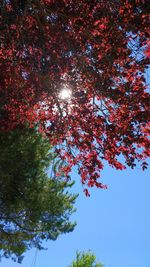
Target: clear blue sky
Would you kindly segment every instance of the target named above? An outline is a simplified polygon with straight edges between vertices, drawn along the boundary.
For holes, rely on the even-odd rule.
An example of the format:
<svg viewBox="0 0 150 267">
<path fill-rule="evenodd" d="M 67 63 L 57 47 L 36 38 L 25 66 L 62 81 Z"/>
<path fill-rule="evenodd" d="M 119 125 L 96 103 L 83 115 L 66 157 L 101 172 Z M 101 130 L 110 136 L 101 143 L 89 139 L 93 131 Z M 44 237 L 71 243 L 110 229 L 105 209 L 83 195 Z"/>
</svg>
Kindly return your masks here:
<svg viewBox="0 0 150 267">
<path fill-rule="evenodd" d="M 29 252 L 26 253 L 22 264 L 15 263 L 8 259 L 3 259 L 0 263 L 0 267 L 68 267 L 75 256 L 76 250 L 85 251 L 91 249 L 96 255 L 98 260 L 105 264 L 105 267 L 150 267 L 150 184 L 149 169 L 144 172 L 137 167 L 135 170 L 117 171 L 106 166 L 103 172 L 103 182 L 108 184 L 108 189 L 104 190 L 96 189 L 92 190 L 90 198 L 86 198 L 83 194 L 79 176 L 73 173 L 73 178 L 77 181 L 74 187 L 74 192 L 80 192 L 80 195 L 76 203 L 77 211 L 71 218 L 77 220 L 77 227 L 72 233 L 61 236 L 55 241 L 50 241 L 45 244 L 48 250 L 37 252 L 36 262 L 34 262 L 35 253 L 35 249 L 33 249 Z"/>
</svg>

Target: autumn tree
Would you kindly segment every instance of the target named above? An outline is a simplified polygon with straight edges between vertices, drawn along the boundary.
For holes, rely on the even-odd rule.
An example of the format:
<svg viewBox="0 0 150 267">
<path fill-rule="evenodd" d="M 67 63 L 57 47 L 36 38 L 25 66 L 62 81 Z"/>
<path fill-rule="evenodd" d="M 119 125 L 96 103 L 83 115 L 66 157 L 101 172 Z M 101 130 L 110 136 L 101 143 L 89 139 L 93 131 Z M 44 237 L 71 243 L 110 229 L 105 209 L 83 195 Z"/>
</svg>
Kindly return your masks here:
<svg viewBox="0 0 150 267">
<path fill-rule="evenodd" d="M 0 256 L 10 257 L 14 259 L 22 260 L 22 256 L 24 252 L 32 247 L 35 247 L 41 249 L 43 240 L 56 240 L 59 235 L 73 231 L 76 224 L 70 221 L 70 216 L 75 211 L 73 205 L 77 196 L 68 192 L 68 189 L 74 184 L 68 182 L 61 171 L 62 161 L 56 160 L 51 148 L 47 139 L 43 137 L 33 129 L 24 128 L 23 130 L 18 129 L 5 133 L 0 133 L 0 252 Z M 58 171 L 61 172 L 57 178 L 56 175 Z"/>
<path fill-rule="evenodd" d="M 105 266 L 99 263 L 96 263 L 96 256 L 92 253 L 90 251 L 88 252 L 77 252 L 76 254 L 76 258 L 69 267 L 102 267 Z"/>
<path fill-rule="evenodd" d="M 0 66 L 1 78 L 0 82 L 1 112 L 0 126 L 2 131 L 6 131 L 26 122 L 32 127 L 37 121 L 40 125 L 40 131 L 45 133 L 61 158 L 65 158 L 70 166 L 63 168 L 67 175 L 73 165 L 77 165 L 81 176 L 83 185 L 94 186 L 102 188 L 107 187 L 98 180 L 106 160 L 110 166 L 122 171 L 127 166 L 134 168 L 139 160 L 143 169 L 147 167 L 146 159 L 149 155 L 149 126 L 148 122 L 150 101 L 145 71 L 149 61 L 149 0 L 128 0 L 90 1 L 84 0 L 80 1 L 64 0 L 59 1 L 45 0 L 28 0 L 24 1 L 12 0 L 7 1 L 3 0 L 0 4 L 1 9 L 0 20 L 1 29 Z M 84 192 L 88 195 L 86 188 Z"/>
</svg>

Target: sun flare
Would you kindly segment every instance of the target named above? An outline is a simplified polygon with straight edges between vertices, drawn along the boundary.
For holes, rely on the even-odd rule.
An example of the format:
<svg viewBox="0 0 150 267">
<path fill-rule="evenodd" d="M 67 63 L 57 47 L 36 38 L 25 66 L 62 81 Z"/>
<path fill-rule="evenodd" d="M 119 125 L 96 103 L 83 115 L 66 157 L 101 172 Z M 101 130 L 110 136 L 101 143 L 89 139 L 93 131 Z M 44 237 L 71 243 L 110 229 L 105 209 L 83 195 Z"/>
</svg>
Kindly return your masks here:
<svg viewBox="0 0 150 267">
<path fill-rule="evenodd" d="M 65 87 L 66 88 L 64 88 L 60 91 L 59 98 L 62 100 L 69 100 L 70 99 L 72 94 L 71 90 Z"/>
</svg>

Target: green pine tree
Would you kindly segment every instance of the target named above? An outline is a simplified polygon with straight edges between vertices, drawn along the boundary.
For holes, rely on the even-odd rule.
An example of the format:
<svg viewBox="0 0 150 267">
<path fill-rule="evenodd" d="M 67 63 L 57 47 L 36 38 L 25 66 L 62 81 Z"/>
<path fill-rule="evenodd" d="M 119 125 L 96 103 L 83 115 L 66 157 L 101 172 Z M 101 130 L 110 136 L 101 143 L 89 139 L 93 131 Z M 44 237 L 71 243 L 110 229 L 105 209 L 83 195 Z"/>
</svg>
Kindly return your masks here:
<svg viewBox="0 0 150 267">
<path fill-rule="evenodd" d="M 92 253 L 90 251 L 88 252 L 77 252 L 76 254 L 76 258 L 69 267 L 103 267 L 104 265 L 100 263 L 96 263 L 96 256 Z"/>
<path fill-rule="evenodd" d="M 77 196 L 72 194 L 66 190 L 74 184 L 66 181 L 66 180 L 62 173 L 61 177 L 56 177 L 55 173 L 63 163 L 59 160 L 56 159 L 47 139 L 42 137 L 35 129 L 24 129 L 20 130 L 20 129 L 5 133 L 0 133 L 0 246 L 1 256 L 11 257 L 20 261 L 24 252 L 32 247 L 42 248 L 42 240 L 56 240 L 59 234 L 71 232 L 75 227 L 75 223 L 70 222 L 70 216 L 75 210 L 73 205 Z M 53 170 L 53 175 L 49 177 L 48 172 L 50 165 Z"/>
</svg>

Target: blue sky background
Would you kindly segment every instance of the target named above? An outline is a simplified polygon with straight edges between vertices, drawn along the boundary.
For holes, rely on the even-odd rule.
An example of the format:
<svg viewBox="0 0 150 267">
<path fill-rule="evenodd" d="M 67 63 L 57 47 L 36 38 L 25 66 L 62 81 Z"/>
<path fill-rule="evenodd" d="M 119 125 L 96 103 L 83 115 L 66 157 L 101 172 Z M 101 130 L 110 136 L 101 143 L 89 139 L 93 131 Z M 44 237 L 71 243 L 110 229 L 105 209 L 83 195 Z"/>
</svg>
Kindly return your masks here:
<svg viewBox="0 0 150 267">
<path fill-rule="evenodd" d="M 0 263 L 0 267 L 68 267 L 74 258 L 77 250 L 82 251 L 92 250 L 96 256 L 98 260 L 105 264 L 105 267 L 150 267 L 150 183 L 149 170 L 143 171 L 138 167 L 134 170 L 116 171 L 106 165 L 102 175 L 102 181 L 108 184 L 108 190 L 92 189 L 90 198 L 86 198 L 83 193 L 80 181 L 80 177 L 73 172 L 72 176 L 76 181 L 73 191 L 81 193 L 76 203 L 77 212 L 71 217 L 78 222 L 74 232 L 61 236 L 55 241 L 50 241 L 45 244 L 48 250 L 36 252 L 35 248 L 26 253 L 23 261 L 21 265 L 8 259 L 3 259 Z"/>
</svg>

